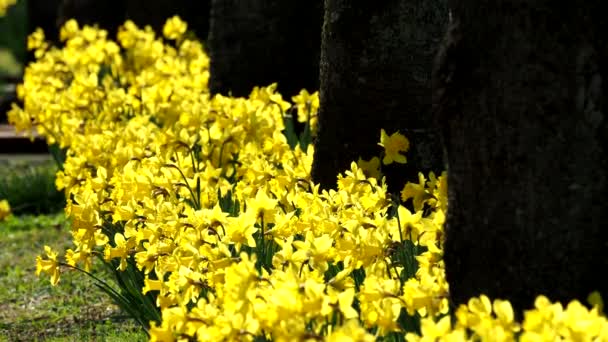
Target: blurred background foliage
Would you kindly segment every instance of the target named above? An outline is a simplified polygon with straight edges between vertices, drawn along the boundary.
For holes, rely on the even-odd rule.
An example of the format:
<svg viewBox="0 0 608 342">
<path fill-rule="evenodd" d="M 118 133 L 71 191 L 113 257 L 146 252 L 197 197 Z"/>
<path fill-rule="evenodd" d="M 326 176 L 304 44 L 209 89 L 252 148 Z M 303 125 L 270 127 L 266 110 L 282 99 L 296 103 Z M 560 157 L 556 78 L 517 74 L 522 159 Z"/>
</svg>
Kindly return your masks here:
<svg viewBox="0 0 608 342">
<path fill-rule="evenodd" d="M 23 66 L 22 61 L 26 60 L 26 44 L 25 44 L 27 32 L 27 0 L 19 0 L 16 4 L 10 7 L 7 11 L 6 16 L 0 18 L 0 78 L 11 77 L 16 77 L 21 74 Z"/>
</svg>

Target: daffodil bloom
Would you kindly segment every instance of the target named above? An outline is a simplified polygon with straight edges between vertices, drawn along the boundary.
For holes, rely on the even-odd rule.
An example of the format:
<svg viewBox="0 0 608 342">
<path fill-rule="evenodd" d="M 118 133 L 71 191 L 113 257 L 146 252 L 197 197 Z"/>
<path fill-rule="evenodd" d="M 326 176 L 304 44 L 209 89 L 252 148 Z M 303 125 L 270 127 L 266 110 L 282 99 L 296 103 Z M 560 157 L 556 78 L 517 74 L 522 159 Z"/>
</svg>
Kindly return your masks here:
<svg viewBox="0 0 608 342">
<path fill-rule="evenodd" d="M 1 221 L 5 219 L 10 215 L 11 211 L 10 205 L 9 204 L 7 200 L 0 200 L 0 221 Z"/>
<path fill-rule="evenodd" d="M 425 318 L 421 320 L 421 332 L 422 337 L 416 336 L 415 334 L 409 333 L 407 334 L 406 339 L 409 342 L 419 341 L 421 342 L 432 341 L 436 341 L 441 339 L 445 337 L 451 332 L 451 327 L 450 316 L 446 316 L 435 322 L 433 318 Z M 463 337 L 463 341 L 465 340 Z"/>
<path fill-rule="evenodd" d="M 255 227 L 256 219 L 254 212 L 248 212 L 246 213 L 234 218 L 228 218 L 228 222 L 225 228 L 227 236 L 227 243 L 236 245 L 236 250 L 240 252 L 242 244 L 251 247 L 256 247 L 256 242 L 253 236 L 259 229 Z"/>
<path fill-rule="evenodd" d="M 187 28 L 187 24 L 178 17 L 175 16 L 167 20 L 167 21 L 163 27 L 163 35 L 167 38 L 173 40 L 177 40 L 186 32 Z"/>
<path fill-rule="evenodd" d="M 308 123 L 313 131 L 316 129 L 318 120 L 317 118 L 317 114 L 319 107 L 319 92 L 317 91 L 310 94 L 306 89 L 302 89 L 298 95 L 291 97 L 297 109 L 297 121 L 303 123 Z"/>
<path fill-rule="evenodd" d="M 396 132 L 389 136 L 383 128 L 381 131 L 381 136 L 379 145 L 384 147 L 384 157 L 382 161 L 386 166 L 395 162 L 405 164 L 407 161 L 405 156 L 400 152 L 407 152 L 409 149 L 409 140 L 404 136 L 400 133 Z"/>
<path fill-rule="evenodd" d="M 361 170 L 362 169 L 366 176 L 372 178 L 381 179 L 382 174 L 380 168 L 380 159 L 377 157 L 373 157 L 368 161 L 364 160 L 360 158 L 359 159 L 357 163 L 357 164 Z"/>
<path fill-rule="evenodd" d="M 42 256 L 37 256 L 36 261 L 36 276 L 43 272 L 47 274 L 51 277 L 51 285 L 57 285 L 59 281 L 60 271 L 59 267 L 59 263 L 57 259 L 57 253 L 48 246 L 44 246 L 46 258 L 40 257 Z"/>
<path fill-rule="evenodd" d="M 425 201 L 433 197 L 427 190 L 425 186 L 426 180 L 423 174 L 421 173 L 418 174 L 419 180 L 418 184 L 409 182 L 406 184 L 401 192 L 401 200 L 404 202 L 411 198 L 413 199 L 414 210 L 418 211 L 423 209 L 423 205 Z"/>
<path fill-rule="evenodd" d="M 263 188 L 257 191 L 257 192 L 255 197 L 247 201 L 247 210 L 251 212 L 253 216 L 257 218 L 262 219 L 264 224 L 273 223 L 274 219 L 274 210 L 276 210 L 277 205 L 278 201 L 276 199 L 272 199 L 266 192 Z"/>
<path fill-rule="evenodd" d="M 327 338 L 327 342 L 369 342 L 376 341 L 376 338 L 366 330 L 366 329 L 362 327 L 357 319 L 348 319 L 346 323 L 336 328 Z"/>
<path fill-rule="evenodd" d="M 127 240 L 125 239 L 124 235 L 120 233 L 115 233 L 114 240 L 115 246 L 113 247 L 108 244 L 105 245 L 104 254 L 104 259 L 107 261 L 111 260 L 115 258 L 120 258 L 120 262 L 118 268 L 122 271 L 126 270 L 127 264 L 126 259 L 128 255 L 129 250 L 135 246 L 134 238 Z"/>
<path fill-rule="evenodd" d="M 41 28 L 37 28 L 33 33 L 28 36 L 27 41 L 27 46 L 28 50 L 32 50 L 36 51 L 35 55 L 38 57 L 42 56 L 43 52 L 49 45 L 45 42 L 45 35 Z"/>
</svg>

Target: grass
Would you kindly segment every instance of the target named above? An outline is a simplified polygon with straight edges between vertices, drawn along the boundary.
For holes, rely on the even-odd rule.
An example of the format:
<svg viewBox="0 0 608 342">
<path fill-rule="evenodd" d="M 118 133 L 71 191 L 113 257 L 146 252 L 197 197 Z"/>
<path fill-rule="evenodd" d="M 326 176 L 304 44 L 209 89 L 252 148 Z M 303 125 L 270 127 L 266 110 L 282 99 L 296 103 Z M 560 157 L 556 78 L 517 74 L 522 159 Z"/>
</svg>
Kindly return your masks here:
<svg viewBox="0 0 608 342">
<path fill-rule="evenodd" d="M 48 245 L 59 251 L 64 250 L 72 245 L 68 225 L 62 213 L 48 216 L 32 216 L 12 217 L 0 224 L 0 341 L 146 341 L 146 335 L 134 322 L 121 313 L 105 294 L 96 288 L 88 277 L 74 271 L 64 273 L 58 286 L 52 287 L 47 277 L 38 278 L 35 274 L 35 258 L 43 249 L 43 245 Z M 101 265 L 97 264 L 95 269 L 102 270 Z M 105 279 L 110 279 L 110 275 L 101 275 Z"/>
<path fill-rule="evenodd" d="M 37 163 L 9 160 L 0 163 L 0 199 L 4 199 L 8 200 L 12 210 L 16 215 L 27 214 L 48 214 L 62 211 L 65 205 L 65 198 L 63 193 L 56 190 L 55 183 L 55 175 L 57 168 L 53 162 L 49 161 L 44 161 Z"/>
</svg>

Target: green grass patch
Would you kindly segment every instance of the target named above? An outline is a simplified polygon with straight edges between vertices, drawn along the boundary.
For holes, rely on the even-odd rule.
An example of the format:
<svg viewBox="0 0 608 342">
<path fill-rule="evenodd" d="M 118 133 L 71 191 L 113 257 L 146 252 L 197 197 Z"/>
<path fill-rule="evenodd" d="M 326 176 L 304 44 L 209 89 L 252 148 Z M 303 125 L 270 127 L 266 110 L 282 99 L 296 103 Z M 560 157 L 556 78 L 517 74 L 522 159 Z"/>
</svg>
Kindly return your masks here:
<svg viewBox="0 0 608 342">
<path fill-rule="evenodd" d="M 43 249 L 43 245 L 48 245 L 57 250 L 65 250 L 71 246 L 71 236 L 67 222 L 62 213 L 57 215 L 36 217 L 32 216 L 12 217 L 8 220 L 0 223 L 0 341 L 90 341 L 94 340 L 113 341 L 146 341 L 146 335 L 136 323 L 125 316 L 111 301 L 106 295 L 96 288 L 88 277 L 75 271 L 66 271 L 57 287 L 51 287 L 48 277 L 38 278 L 35 274 L 35 258 Z M 95 268 L 101 270 L 103 265 L 96 263 Z M 110 279 L 109 275 L 102 274 L 101 278 Z"/>
<path fill-rule="evenodd" d="M 57 171 L 56 165 L 50 161 L 34 164 L 30 162 L 6 161 L 0 165 L 0 199 L 8 199 L 12 212 L 16 215 L 31 214 L 45 214 L 54 213 L 62 211 L 65 206 L 65 198 L 64 194 L 56 189 L 55 184 L 55 175 Z"/>
<path fill-rule="evenodd" d="M 55 213 L 57 214 L 45 215 L 32 215 L 10 216 L 4 221 L 0 222 L 0 237 L 4 236 L 4 234 L 14 233 L 27 230 L 50 229 L 60 230 L 63 229 L 68 229 L 63 227 L 66 223 L 66 219 L 64 213 Z"/>
</svg>

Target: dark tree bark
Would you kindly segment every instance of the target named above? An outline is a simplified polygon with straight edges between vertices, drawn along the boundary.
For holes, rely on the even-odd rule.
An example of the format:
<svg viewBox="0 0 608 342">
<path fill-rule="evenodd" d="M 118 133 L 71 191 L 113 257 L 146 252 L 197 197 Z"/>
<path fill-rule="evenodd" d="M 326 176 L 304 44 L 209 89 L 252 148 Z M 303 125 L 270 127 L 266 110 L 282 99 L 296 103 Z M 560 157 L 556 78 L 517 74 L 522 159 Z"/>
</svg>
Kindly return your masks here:
<svg viewBox="0 0 608 342">
<path fill-rule="evenodd" d="M 210 0 L 156 0 L 152 1 L 148 0 L 127 0 L 126 4 L 127 17 L 132 20 L 139 26 L 150 25 L 157 33 L 162 34 L 162 29 L 167 19 L 175 15 L 177 15 L 188 24 L 188 29 L 193 31 L 200 40 L 206 40 L 209 28 L 209 22 Z"/>
<path fill-rule="evenodd" d="M 34 32 L 37 28 L 41 28 L 44 32 L 47 39 L 53 42 L 58 42 L 58 31 L 57 27 L 58 9 L 62 0 L 28 0 L 27 3 L 27 28 L 28 35 Z M 28 56 L 28 61 L 33 60 L 33 53 Z"/>
<path fill-rule="evenodd" d="M 210 91 L 214 93 L 231 94 L 235 96 L 248 96 L 254 86 L 265 86 L 278 81 L 278 90 L 288 98 L 305 88 L 310 91 L 318 90 L 318 66 L 322 12 L 322 5 L 320 1 L 266 0 L 211 0 L 210 28 L 208 46 L 211 60 L 210 69 Z"/>
<path fill-rule="evenodd" d="M 127 19 L 133 20 L 139 27 L 151 26 L 157 34 L 162 34 L 162 29 L 167 19 L 175 15 L 179 16 L 188 23 L 188 29 L 194 32 L 199 39 L 206 39 L 209 25 L 209 0 L 196 1 L 184 0 L 125 0 L 62 0 L 57 23 L 59 27 L 68 19 L 75 18 L 81 24 L 91 25 L 96 24 L 109 31 L 111 37 L 114 37 L 119 26 Z"/>
<path fill-rule="evenodd" d="M 350 163 L 360 157 L 367 159 L 379 155 L 382 149 L 377 144 L 380 140 L 380 131 L 382 127 L 390 134 L 398 130 L 407 136 L 411 143 L 411 149 L 407 154 L 408 164 L 399 166 L 391 165 L 385 168 L 390 191 L 400 191 L 407 180 L 417 180 L 417 172 L 443 171 L 442 156 L 438 135 L 432 126 L 431 105 L 432 101 L 431 78 L 434 57 L 448 21 L 447 3 L 443 0 L 427 1 L 375 1 L 355 2 L 347 0 L 326 0 L 321 50 L 319 131 L 315 146 L 315 153 L 312 173 L 314 181 L 320 183 L 322 188 L 336 187 L 337 174 L 349 168 Z"/>
<path fill-rule="evenodd" d="M 445 262 L 451 297 L 454 304 L 466 303 L 469 298 L 483 293 L 491 297 L 510 299 L 518 311 L 532 306 L 536 295 L 545 294 L 552 300 L 567 301 L 576 298 L 584 301 L 591 291 L 600 290 L 606 299 L 608 283 L 602 278 L 608 265 L 606 254 L 608 243 L 608 208 L 606 168 L 606 140 L 608 136 L 605 112 L 607 61 L 599 1 L 572 1 L 561 3 L 545 0 L 530 1 L 500 0 L 449 0 L 454 19 L 439 55 L 436 77 L 436 110 L 449 163 L 449 205 L 446 229 Z"/>
<path fill-rule="evenodd" d="M 58 33 L 56 26 L 58 13 L 58 8 L 62 0 L 28 0 L 27 4 L 28 14 L 28 33 L 32 33 L 38 27 L 42 28 L 45 33 L 46 37 L 52 41 L 57 41 Z"/>
<path fill-rule="evenodd" d="M 115 37 L 118 27 L 124 23 L 126 6 L 124 0 L 62 0 L 58 16 L 57 25 L 59 29 L 68 19 L 76 19 L 79 25 L 97 25 L 101 28 L 107 30 L 111 38 Z"/>
</svg>

